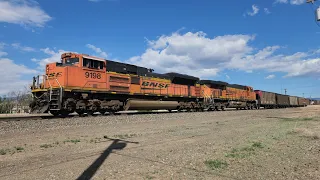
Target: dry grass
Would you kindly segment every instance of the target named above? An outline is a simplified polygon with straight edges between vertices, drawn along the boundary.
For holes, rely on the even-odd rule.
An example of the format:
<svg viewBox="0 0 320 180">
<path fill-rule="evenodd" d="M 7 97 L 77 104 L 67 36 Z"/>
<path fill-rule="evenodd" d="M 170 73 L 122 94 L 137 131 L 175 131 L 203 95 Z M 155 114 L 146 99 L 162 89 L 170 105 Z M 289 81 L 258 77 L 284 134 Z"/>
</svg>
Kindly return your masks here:
<svg viewBox="0 0 320 180">
<path fill-rule="evenodd" d="M 287 121 L 297 121 L 295 122 L 300 121 L 317 121 L 320 119 L 317 117 L 301 117 L 287 118 L 283 117 L 285 118 L 279 118 L 280 120 Z"/>
<path fill-rule="evenodd" d="M 306 137 L 312 139 L 320 139 L 320 135 L 305 128 L 294 128 L 292 132 L 292 133 L 296 133 L 302 135 L 300 136 Z"/>
</svg>

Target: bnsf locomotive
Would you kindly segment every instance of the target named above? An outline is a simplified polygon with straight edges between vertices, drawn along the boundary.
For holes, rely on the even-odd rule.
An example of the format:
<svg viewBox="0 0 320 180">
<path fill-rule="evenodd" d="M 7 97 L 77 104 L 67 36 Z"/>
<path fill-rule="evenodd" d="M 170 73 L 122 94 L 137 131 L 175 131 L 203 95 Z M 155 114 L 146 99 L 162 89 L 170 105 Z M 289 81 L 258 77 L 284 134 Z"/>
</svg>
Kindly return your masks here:
<svg viewBox="0 0 320 180">
<path fill-rule="evenodd" d="M 165 110 L 192 111 L 215 110 L 228 108 L 247 109 L 259 108 L 261 104 L 262 91 L 254 92 L 253 87 L 233 84 L 229 84 L 225 82 L 208 80 L 200 80 L 199 78 L 183 74 L 175 73 L 158 74 L 147 68 L 103 59 L 83 54 L 69 53 L 65 53 L 61 55 L 61 62 L 46 64 L 45 75 L 34 77 L 31 89 L 34 99 L 30 105 L 31 109 L 31 113 L 44 113 L 49 112 L 56 116 L 76 112 L 80 115 L 87 114 L 92 114 L 96 112 L 105 113 L 107 112 L 112 113 L 125 110 Z"/>
</svg>

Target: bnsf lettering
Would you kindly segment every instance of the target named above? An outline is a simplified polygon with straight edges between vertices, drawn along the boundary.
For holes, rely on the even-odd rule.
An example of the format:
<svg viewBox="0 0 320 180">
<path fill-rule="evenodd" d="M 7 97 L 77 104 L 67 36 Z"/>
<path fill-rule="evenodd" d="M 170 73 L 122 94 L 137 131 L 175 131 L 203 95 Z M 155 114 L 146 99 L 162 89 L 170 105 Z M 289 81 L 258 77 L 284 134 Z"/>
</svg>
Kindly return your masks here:
<svg viewBox="0 0 320 180">
<path fill-rule="evenodd" d="M 168 88 L 169 86 L 169 84 L 159 83 L 151 82 L 143 81 L 142 84 L 142 86 L 156 87 L 161 88 Z"/>
<path fill-rule="evenodd" d="M 157 87 L 158 85 L 158 83 L 151 82 L 150 85 L 150 86 Z"/>
<path fill-rule="evenodd" d="M 57 72 L 59 73 L 51 73 L 46 75 L 50 78 L 53 77 L 58 77 L 62 76 L 62 72 Z"/>
<path fill-rule="evenodd" d="M 144 81 L 142 84 L 142 86 L 148 86 L 149 84 L 149 82 Z"/>
<path fill-rule="evenodd" d="M 158 87 L 161 88 L 168 88 L 169 86 L 169 84 L 164 84 L 160 83 Z"/>
</svg>

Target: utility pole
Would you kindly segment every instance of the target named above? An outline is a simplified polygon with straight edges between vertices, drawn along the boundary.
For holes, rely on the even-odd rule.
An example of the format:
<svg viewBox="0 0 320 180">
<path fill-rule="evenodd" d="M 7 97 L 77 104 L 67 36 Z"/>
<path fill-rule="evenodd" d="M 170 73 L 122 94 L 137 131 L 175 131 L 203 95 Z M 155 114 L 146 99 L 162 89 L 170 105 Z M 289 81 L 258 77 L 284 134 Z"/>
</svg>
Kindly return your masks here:
<svg viewBox="0 0 320 180">
<path fill-rule="evenodd" d="M 285 90 L 285 96 L 287 93 L 287 89 L 285 87 L 284 92 Z"/>
<path fill-rule="evenodd" d="M 320 20 L 320 7 L 318 7 L 315 12 L 316 20 L 316 22 L 319 22 Z M 314 5 L 314 4 L 316 0 L 306 0 L 306 3 L 310 3 Z"/>
</svg>

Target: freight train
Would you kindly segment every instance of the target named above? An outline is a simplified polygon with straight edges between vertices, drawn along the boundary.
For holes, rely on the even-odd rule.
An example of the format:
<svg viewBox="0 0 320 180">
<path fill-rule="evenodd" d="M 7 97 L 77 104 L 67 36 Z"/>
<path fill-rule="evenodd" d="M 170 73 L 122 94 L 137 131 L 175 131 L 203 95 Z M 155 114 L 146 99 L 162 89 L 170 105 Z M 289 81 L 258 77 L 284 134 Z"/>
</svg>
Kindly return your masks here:
<svg viewBox="0 0 320 180">
<path fill-rule="evenodd" d="M 204 80 L 193 76 L 172 72 L 163 74 L 155 73 L 153 69 L 138 66 L 104 59 L 83 54 L 71 53 L 63 53 L 60 62 L 46 64 L 45 75 L 33 77 L 33 82 L 31 88 L 33 100 L 30 105 L 31 113 L 50 113 L 56 116 L 76 112 L 80 115 L 98 112 L 103 114 L 107 112 L 112 113 L 119 111 L 134 110 L 156 110 L 201 111 L 224 110 L 225 108 L 248 109 L 257 109 L 261 107 L 268 108 L 279 108 L 305 106 L 310 104 L 310 100 L 299 97 L 295 97 L 253 89 L 249 86 L 234 84 L 230 84 L 226 82 L 209 80 Z"/>
</svg>

